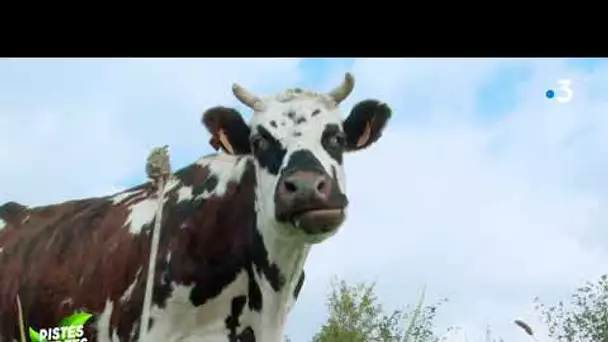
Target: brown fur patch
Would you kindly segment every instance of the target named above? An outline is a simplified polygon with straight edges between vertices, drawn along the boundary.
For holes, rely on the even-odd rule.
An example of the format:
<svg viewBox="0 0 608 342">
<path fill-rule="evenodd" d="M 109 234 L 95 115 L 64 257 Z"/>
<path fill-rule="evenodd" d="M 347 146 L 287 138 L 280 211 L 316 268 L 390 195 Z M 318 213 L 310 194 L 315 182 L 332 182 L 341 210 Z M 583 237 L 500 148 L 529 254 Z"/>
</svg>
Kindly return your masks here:
<svg viewBox="0 0 608 342">
<path fill-rule="evenodd" d="M 126 229 L 122 229 L 130 210 L 124 206 L 113 206 L 109 198 L 94 198 L 31 209 L 29 221 L 5 233 L 0 231 L 0 245 L 4 249 L 0 256 L 0 264 L 4 266 L 0 272 L 0 315 L 2 319 L 0 332 L 7 336 L 14 332 L 16 314 L 14 310 L 15 296 L 19 294 L 23 307 L 26 324 L 38 328 L 55 326 L 64 317 L 80 309 L 95 313 L 102 312 L 106 299 L 117 299 L 133 280 L 138 265 L 146 261 L 147 236 L 131 236 Z"/>
</svg>

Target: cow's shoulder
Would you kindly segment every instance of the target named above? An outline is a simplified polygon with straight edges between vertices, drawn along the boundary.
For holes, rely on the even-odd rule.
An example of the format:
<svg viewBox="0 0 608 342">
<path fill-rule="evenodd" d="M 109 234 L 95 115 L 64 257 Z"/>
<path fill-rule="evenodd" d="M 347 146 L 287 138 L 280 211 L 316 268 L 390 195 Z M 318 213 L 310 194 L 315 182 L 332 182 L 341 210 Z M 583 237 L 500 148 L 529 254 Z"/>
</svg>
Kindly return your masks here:
<svg viewBox="0 0 608 342">
<path fill-rule="evenodd" d="M 221 154 L 206 157 L 176 172 L 169 183 L 164 197 L 163 220 L 163 230 L 161 236 L 161 249 L 166 244 L 175 262 L 181 268 L 188 268 L 194 258 L 204 265 L 214 262 L 219 263 L 230 263 L 242 257 L 247 245 L 251 243 L 255 222 L 255 170 L 252 159 L 245 157 L 237 157 Z M 195 245 L 198 250 L 193 252 Z"/>
</svg>

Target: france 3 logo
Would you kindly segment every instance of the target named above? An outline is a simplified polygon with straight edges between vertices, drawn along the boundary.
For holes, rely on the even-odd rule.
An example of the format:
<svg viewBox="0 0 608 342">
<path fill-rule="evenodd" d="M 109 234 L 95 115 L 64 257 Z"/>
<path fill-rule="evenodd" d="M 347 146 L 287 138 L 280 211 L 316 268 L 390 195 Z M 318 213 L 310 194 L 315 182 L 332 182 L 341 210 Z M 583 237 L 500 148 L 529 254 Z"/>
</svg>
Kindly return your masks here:
<svg viewBox="0 0 608 342">
<path fill-rule="evenodd" d="M 545 97 L 551 100 L 554 99 L 558 102 L 562 103 L 566 103 L 570 102 L 573 96 L 573 90 L 571 89 L 572 81 L 569 79 L 561 79 L 556 82 L 558 86 L 557 90 L 550 89 L 545 92 Z"/>
</svg>

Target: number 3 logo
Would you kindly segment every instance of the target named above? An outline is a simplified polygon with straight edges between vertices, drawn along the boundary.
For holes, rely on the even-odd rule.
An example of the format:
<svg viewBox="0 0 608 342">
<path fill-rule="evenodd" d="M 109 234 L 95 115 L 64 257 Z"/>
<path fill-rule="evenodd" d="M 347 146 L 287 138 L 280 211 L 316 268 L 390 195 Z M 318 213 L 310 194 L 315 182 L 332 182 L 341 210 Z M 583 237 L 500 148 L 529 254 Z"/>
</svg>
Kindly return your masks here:
<svg viewBox="0 0 608 342">
<path fill-rule="evenodd" d="M 564 93 L 563 96 L 560 96 L 556 97 L 556 100 L 561 103 L 565 103 L 569 102 L 572 98 L 573 96 L 573 92 L 571 88 L 570 87 L 572 82 L 568 79 L 561 79 L 563 80 L 558 80 L 559 90 L 560 90 Z"/>
</svg>

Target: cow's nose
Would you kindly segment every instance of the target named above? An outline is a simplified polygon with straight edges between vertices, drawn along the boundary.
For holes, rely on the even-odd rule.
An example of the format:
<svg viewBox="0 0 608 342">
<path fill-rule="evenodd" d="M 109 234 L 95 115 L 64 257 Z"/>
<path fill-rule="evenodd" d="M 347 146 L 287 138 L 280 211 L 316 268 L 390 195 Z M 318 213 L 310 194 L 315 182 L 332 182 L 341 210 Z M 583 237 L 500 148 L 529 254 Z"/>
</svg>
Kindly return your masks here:
<svg viewBox="0 0 608 342">
<path fill-rule="evenodd" d="M 306 171 L 297 171 L 292 174 L 281 179 L 279 186 L 279 198 L 282 202 L 287 203 L 306 201 L 319 201 L 324 202 L 328 200 L 331 190 L 330 181 L 331 181 L 327 175 L 321 173 Z"/>
<path fill-rule="evenodd" d="M 347 202 L 345 197 L 338 192 L 336 182 L 325 173 L 310 171 L 297 171 L 284 175 L 279 181 L 276 195 L 276 216 L 279 221 L 289 221 L 309 234 L 328 233 L 337 229 L 345 218 L 344 209 Z"/>
</svg>

